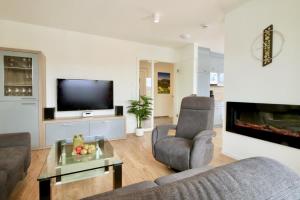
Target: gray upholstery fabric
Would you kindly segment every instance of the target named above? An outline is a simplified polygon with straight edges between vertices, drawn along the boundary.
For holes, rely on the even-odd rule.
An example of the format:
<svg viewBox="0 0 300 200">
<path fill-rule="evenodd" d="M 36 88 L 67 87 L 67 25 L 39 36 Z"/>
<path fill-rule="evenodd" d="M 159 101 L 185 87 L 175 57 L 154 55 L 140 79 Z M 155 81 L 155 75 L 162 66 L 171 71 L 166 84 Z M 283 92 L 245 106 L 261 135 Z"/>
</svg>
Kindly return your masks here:
<svg viewBox="0 0 300 200">
<path fill-rule="evenodd" d="M 215 132 L 211 130 L 206 130 L 199 133 L 195 137 L 193 140 L 193 144 L 191 152 L 190 163 L 190 168 L 198 168 L 202 166 L 206 165 L 212 160 L 214 147 L 213 148 L 212 137 L 215 136 Z"/>
<path fill-rule="evenodd" d="M 190 200 L 300 200 L 300 179 L 299 175 L 277 162 L 273 160 L 265 158 L 250 158 L 227 165 L 216 168 L 185 179 L 168 184 L 131 193 L 94 198 L 94 197 L 85 199 L 88 200 L 110 200 L 114 199 L 123 200 L 183 200 L 181 199 Z"/>
<path fill-rule="evenodd" d="M 157 160 L 164 163 L 173 168 L 181 171 L 189 168 L 190 152 L 192 145 L 192 140 L 190 140 L 183 138 L 169 136 L 162 139 L 157 142 L 154 147 L 155 147 L 155 151 L 157 152 L 156 157 Z"/>
<path fill-rule="evenodd" d="M 178 122 L 177 126 L 171 125 L 157 126 L 152 132 L 152 152 L 155 159 L 177 170 L 185 170 L 200 167 L 206 165 L 211 161 L 213 153 L 213 144 L 211 139 L 214 135 L 212 131 L 213 124 L 214 102 L 214 98 L 191 96 L 183 98 Z M 176 137 L 167 137 L 168 130 L 172 128 L 176 128 Z M 207 134 L 209 130 L 211 134 Z"/>
<path fill-rule="evenodd" d="M 27 171 L 31 161 L 31 138 L 30 133 L 26 132 L 22 133 L 16 133 L 0 134 L 0 139 L 1 143 L 0 144 L 0 148 L 5 147 L 13 147 L 20 146 L 25 147 L 27 148 L 26 152 L 25 163 L 26 163 L 24 172 L 25 171 Z"/>
<path fill-rule="evenodd" d="M 7 197 L 7 189 L 5 184 L 2 184 L 7 182 L 7 175 L 6 171 L 0 170 L 0 199 L 3 200 L 1 199 L 5 200 Z"/>
<path fill-rule="evenodd" d="M 24 159 L 19 156 L 12 157 L 4 159 L 2 158 L 2 154 L 0 160 L 1 160 L 0 165 L 0 170 L 5 171 L 7 174 L 7 182 L 3 183 L 6 185 L 7 193 L 8 194 L 10 193 L 16 184 L 19 180 L 22 180 L 24 172 L 23 170 L 24 168 Z M 1 155 L 2 153 L 1 149 L 0 149 Z"/>
<path fill-rule="evenodd" d="M 0 134 L 0 175 L 0 189 L 1 193 L 0 195 L 1 199 L 8 199 L 9 194 L 10 194 L 16 185 L 18 181 L 22 180 L 30 164 L 31 158 L 31 154 L 30 133 L 12 133 L 10 134 Z"/>
<path fill-rule="evenodd" d="M 90 200 L 107 197 L 112 198 L 116 197 L 119 195 L 129 194 L 132 193 L 143 190 L 150 188 L 156 187 L 159 186 L 155 183 L 151 181 L 145 181 L 138 183 L 123 187 L 124 188 L 116 189 L 117 190 L 107 192 L 97 195 L 88 198 L 86 198 Z"/>
<path fill-rule="evenodd" d="M 190 96 L 192 97 L 187 97 L 183 98 L 181 105 L 181 108 L 179 117 L 176 132 L 176 137 L 180 137 L 188 139 L 192 139 L 200 132 L 204 130 L 212 130 L 213 126 L 214 106 L 214 99 L 212 98 L 204 97 Z"/>
<path fill-rule="evenodd" d="M 173 174 L 165 176 L 159 178 L 154 181 L 155 183 L 161 186 L 162 185 L 168 184 L 177 181 L 194 176 L 195 175 L 205 172 L 213 168 L 214 167 L 208 166 L 203 166 L 205 167 L 191 169 L 180 172 Z"/>
<path fill-rule="evenodd" d="M 157 141 L 163 138 L 168 136 L 168 131 L 171 129 L 176 129 L 176 125 L 160 125 L 162 126 L 158 126 L 153 129 L 152 134 L 152 152 L 155 158 L 155 153 L 154 146 Z"/>
</svg>

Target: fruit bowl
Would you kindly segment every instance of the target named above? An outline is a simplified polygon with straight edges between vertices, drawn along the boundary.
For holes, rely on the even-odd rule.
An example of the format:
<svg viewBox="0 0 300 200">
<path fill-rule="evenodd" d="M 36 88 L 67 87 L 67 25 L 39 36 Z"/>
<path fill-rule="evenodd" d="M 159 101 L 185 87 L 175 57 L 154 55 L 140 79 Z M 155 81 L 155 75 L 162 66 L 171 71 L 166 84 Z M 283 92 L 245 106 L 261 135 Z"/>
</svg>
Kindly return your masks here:
<svg viewBox="0 0 300 200">
<path fill-rule="evenodd" d="M 75 147 L 73 146 L 72 156 L 73 155 L 83 155 L 92 154 L 96 152 L 96 146 L 93 144 L 83 144 L 81 145 L 75 146 Z"/>
</svg>

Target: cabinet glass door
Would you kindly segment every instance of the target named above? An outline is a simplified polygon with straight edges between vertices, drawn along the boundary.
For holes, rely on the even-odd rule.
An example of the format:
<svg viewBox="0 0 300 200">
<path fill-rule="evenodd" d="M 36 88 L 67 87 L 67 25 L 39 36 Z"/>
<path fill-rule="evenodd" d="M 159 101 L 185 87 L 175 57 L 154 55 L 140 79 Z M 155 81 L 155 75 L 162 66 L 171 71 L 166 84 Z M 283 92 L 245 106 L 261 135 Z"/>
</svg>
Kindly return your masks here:
<svg viewBox="0 0 300 200">
<path fill-rule="evenodd" d="M 32 59 L 31 57 L 27 57 L 13 56 L 4 55 L 4 96 L 33 96 L 33 83 L 32 78 L 33 74 Z"/>
</svg>

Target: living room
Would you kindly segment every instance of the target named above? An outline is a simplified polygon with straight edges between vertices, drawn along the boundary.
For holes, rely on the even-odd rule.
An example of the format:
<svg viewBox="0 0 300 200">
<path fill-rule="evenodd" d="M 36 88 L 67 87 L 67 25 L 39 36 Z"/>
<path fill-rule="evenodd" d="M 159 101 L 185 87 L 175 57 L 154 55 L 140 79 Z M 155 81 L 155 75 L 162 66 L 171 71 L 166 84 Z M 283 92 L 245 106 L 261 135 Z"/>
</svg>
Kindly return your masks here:
<svg viewBox="0 0 300 200">
<path fill-rule="evenodd" d="M 0 15 L 0 159 L 0 199 L 216 199 L 300 199 L 300 97 L 297 93 L 299 56 L 297 49 L 300 30 L 298 24 L 300 2 L 296 0 L 241 0 L 176 2 L 144 1 L 57 1 L 28 1 L 12 0 L 1 2 Z M 146 74 L 141 84 L 141 61 L 145 61 L 151 73 Z M 172 65 L 172 72 L 158 68 L 162 63 Z M 215 75 L 219 81 L 213 82 L 211 75 Z M 170 100 L 166 104 L 162 97 L 166 97 Z M 168 121 L 156 122 L 162 117 Z M 168 112 L 160 112 L 168 106 Z"/>
</svg>

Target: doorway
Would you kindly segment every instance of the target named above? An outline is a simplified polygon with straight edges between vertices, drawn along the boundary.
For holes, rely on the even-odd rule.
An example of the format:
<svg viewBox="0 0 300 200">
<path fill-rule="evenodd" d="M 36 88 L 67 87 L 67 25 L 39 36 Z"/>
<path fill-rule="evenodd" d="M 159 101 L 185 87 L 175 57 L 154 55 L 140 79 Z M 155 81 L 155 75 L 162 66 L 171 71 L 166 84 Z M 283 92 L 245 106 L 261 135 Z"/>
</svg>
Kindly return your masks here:
<svg viewBox="0 0 300 200">
<path fill-rule="evenodd" d="M 163 124 L 173 124 L 174 106 L 174 64 L 170 63 L 162 62 L 155 62 L 154 65 L 154 126 L 160 125 Z"/>
<path fill-rule="evenodd" d="M 139 60 L 139 96 L 145 95 L 153 99 L 153 108 L 152 115 L 150 119 L 143 122 L 143 127 L 147 130 L 152 130 L 155 126 L 163 124 L 172 124 L 174 115 L 174 105 L 175 83 L 174 64 L 172 63 L 163 62 L 151 60 Z"/>
</svg>

